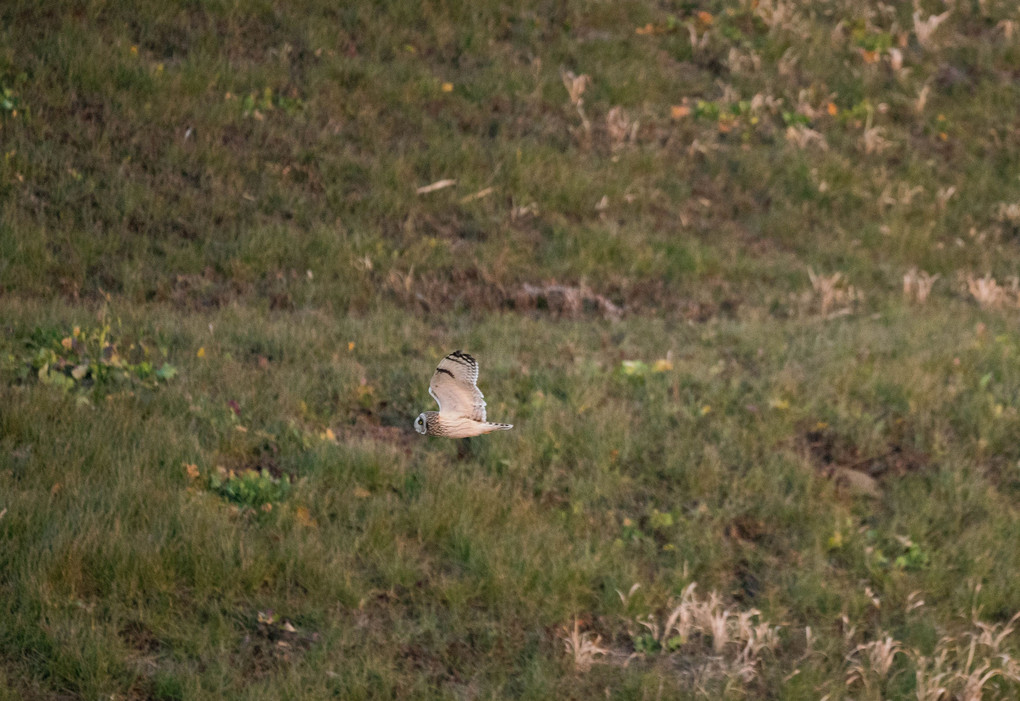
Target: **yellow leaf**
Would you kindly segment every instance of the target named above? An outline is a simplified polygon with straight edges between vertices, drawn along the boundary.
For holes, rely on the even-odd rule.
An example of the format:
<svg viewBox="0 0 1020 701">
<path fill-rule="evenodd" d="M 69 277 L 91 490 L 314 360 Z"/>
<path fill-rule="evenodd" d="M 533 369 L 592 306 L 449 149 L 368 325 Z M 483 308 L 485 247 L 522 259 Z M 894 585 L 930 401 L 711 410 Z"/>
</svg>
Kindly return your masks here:
<svg viewBox="0 0 1020 701">
<path fill-rule="evenodd" d="M 134 45 L 130 47 L 130 52 L 133 56 L 137 56 L 138 54 L 138 47 Z"/>
<path fill-rule="evenodd" d="M 673 369 L 673 363 L 668 359 L 665 358 L 654 361 L 652 368 L 652 371 L 656 373 L 666 372 Z"/>
<path fill-rule="evenodd" d="M 442 92 L 447 93 L 452 92 L 454 87 L 452 83 L 448 82 L 444 82 L 441 86 Z"/>
<path fill-rule="evenodd" d="M 295 510 L 295 518 L 300 525 L 311 528 L 316 528 L 318 524 L 310 515 L 309 510 L 304 506 L 297 506 Z"/>
<path fill-rule="evenodd" d="M 352 341 L 348 343 L 348 351 L 353 351 L 355 347 L 355 342 Z"/>
<path fill-rule="evenodd" d="M 712 407 L 709 405 L 705 405 L 701 408 L 700 412 L 703 416 L 708 414 L 712 412 Z"/>
<path fill-rule="evenodd" d="M 769 402 L 769 406 L 775 409 L 780 410 L 786 410 L 791 406 L 788 400 L 776 398 L 772 398 Z"/>
<path fill-rule="evenodd" d="M 71 337 L 66 337 L 61 340 L 62 347 L 69 350 L 72 346 L 72 341 Z"/>
<path fill-rule="evenodd" d="M 184 464 L 184 468 L 187 475 L 190 479 L 196 479 L 199 477 L 200 473 L 197 465 L 192 463 L 193 464 Z"/>
<path fill-rule="evenodd" d="M 332 442 L 336 442 L 336 436 L 332 429 L 328 428 L 324 431 L 323 437 L 324 439 Z"/>
<path fill-rule="evenodd" d="M 367 490 L 359 486 L 354 488 L 353 493 L 356 498 L 362 499 L 370 497 L 371 493 Z"/>
<path fill-rule="evenodd" d="M 204 347 L 200 347 L 196 353 L 196 357 L 201 358 L 205 357 L 205 351 Z"/>
<path fill-rule="evenodd" d="M 697 13 L 698 21 L 703 25 L 707 27 L 712 25 L 714 19 L 712 14 L 706 11 L 701 11 Z"/>
<path fill-rule="evenodd" d="M 72 334 L 75 338 L 79 337 L 81 332 L 80 330 L 80 326 L 76 326 L 73 328 L 73 332 Z"/>
<path fill-rule="evenodd" d="M 838 112 L 838 108 L 833 102 L 829 102 L 827 106 L 827 111 L 830 116 L 836 116 Z"/>
</svg>

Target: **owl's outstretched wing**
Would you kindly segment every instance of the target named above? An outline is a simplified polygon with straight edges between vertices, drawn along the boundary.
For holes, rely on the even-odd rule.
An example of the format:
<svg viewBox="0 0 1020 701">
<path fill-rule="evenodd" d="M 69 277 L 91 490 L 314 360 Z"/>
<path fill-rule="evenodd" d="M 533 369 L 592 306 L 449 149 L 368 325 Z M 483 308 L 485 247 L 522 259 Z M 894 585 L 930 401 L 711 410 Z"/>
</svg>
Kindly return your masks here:
<svg viewBox="0 0 1020 701">
<path fill-rule="evenodd" d="M 472 356 L 457 350 L 445 357 L 439 364 L 430 382 L 429 392 L 439 405 L 441 414 L 449 414 L 453 416 L 464 417 L 477 421 L 486 422 L 485 402 L 482 394 L 476 385 L 478 374 L 478 364 Z"/>
</svg>

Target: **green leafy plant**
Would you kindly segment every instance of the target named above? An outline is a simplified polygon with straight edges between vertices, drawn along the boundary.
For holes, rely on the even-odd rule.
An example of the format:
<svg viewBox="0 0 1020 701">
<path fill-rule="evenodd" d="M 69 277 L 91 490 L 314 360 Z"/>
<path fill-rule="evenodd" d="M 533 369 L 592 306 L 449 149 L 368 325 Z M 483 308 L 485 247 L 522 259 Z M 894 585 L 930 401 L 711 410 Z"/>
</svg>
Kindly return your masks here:
<svg viewBox="0 0 1020 701">
<path fill-rule="evenodd" d="M 902 554 L 896 557 L 893 564 L 898 568 L 909 571 L 916 571 L 925 568 L 929 563 L 929 556 L 915 543 L 910 543 Z"/>
<path fill-rule="evenodd" d="M 261 119 L 265 113 L 278 108 L 287 114 L 292 114 L 302 109 L 304 105 L 302 100 L 295 96 L 288 96 L 278 92 L 274 93 L 273 89 L 266 86 L 261 93 L 255 92 L 245 95 L 241 101 L 242 112 L 245 117 L 253 117 Z"/>
<path fill-rule="evenodd" d="M 266 470 L 247 470 L 239 473 L 227 472 L 225 478 L 214 474 L 210 479 L 210 488 L 226 500 L 244 507 L 255 509 L 271 510 L 267 506 L 281 501 L 288 495 L 291 485 L 287 479 L 274 477 Z"/>
<path fill-rule="evenodd" d="M 0 113 L 14 117 L 17 117 L 21 106 L 21 100 L 9 87 L 0 87 Z"/>
<path fill-rule="evenodd" d="M 135 387 L 153 389 L 173 379 L 178 373 L 177 368 L 164 360 L 166 349 L 156 349 L 141 341 L 127 343 L 127 347 L 115 340 L 108 323 L 89 330 L 83 330 L 77 326 L 66 335 L 55 329 L 36 329 L 28 343 L 25 355 L 20 358 L 13 356 L 18 379 L 26 383 L 34 377 L 41 383 L 68 391 L 90 392 L 119 387 Z"/>
</svg>

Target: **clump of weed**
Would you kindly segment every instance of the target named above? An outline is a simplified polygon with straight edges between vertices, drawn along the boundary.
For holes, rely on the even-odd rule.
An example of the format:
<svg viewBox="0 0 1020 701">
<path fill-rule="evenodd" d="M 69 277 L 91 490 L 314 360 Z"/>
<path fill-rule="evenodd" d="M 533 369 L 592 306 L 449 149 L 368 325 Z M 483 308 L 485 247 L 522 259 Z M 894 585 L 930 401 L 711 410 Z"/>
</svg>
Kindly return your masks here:
<svg viewBox="0 0 1020 701">
<path fill-rule="evenodd" d="M 84 396 L 113 391 L 133 390 L 139 388 L 154 389 L 174 378 L 178 372 L 177 368 L 165 360 L 167 351 L 140 340 L 124 342 L 115 339 L 108 322 L 91 329 L 82 330 L 78 325 L 68 332 L 55 328 L 37 328 L 26 343 L 24 353 L 8 355 L 7 360 L 18 382 L 25 383 L 36 381 Z"/>
<path fill-rule="evenodd" d="M 17 117 L 22 107 L 22 102 L 20 98 L 11 88 L 4 86 L 0 86 L 0 114 L 6 116 Z"/>
<path fill-rule="evenodd" d="M 663 617 L 650 613 L 626 622 L 631 651 L 601 646 L 601 637 L 580 630 L 577 621 L 563 637 L 565 648 L 579 670 L 584 671 L 596 662 L 628 664 L 634 657 L 665 658 L 674 664 L 681 679 L 696 687 L 718 680 L 747 684 L 758 676 L 764 653 L 777 649 L 781 628 L 761 619 L 761 612 L 756 609 L 737 610 L 723 605 L 723 598 L 715 591 L 703 598 L 696 594 L 697 583 L 692 583 L 683 589 L 679 600 L 671 601 Z M 618 593 L 625 606 L 640 586 L 634 585 L 628 594 Z"/>
<path fill-rule="evenodd" d="M 291 484 L 287 477 L 275 477 L 266 469 L 258 470 L 246 470 L 239 472 L 218 468 L 209 478 L 209 488 L 226 500 L 243 508 L 268 512 L 272 510 L 272 505 L 285 499 L 290 492 Z"/>
<path fill-rule="evenodd" d="M 848 689 L 862 692 L 865 697 L 886 697 L 895 689 L 894 682 L 899 675 L 909 674 L 911 662 L 915 679 L 916 698 L 922 701 L 937 701 L 944 698 L 963 699 L 982 699 L 986 692 L 999 692 L 997 698 L 1012 697 L 1020 686 L 1020 662 L 1002 648 L 1012 634 L 1020 612 L 1004 623 L 996 624 L 979 620 L 975 611 L 972 621 L 972 627 L 958 635 L 947 635 L 940 638 L 929 655 L 909 646 L 882 631 L 877 638 L 857 644 L 846 656 L 846 685 Z"/>
<path fill-rule="evenodd" d="M 648 632 L 642 633 L 632 627 L 632 638 L 636 652 L 671 654 L 680 654 L 688 658 L 701 658 L 704 667 L 702 671 L 713 670 L 719 675 L 737 678 L 747 683 L 756 677 L 762 653 L 777 648 L 779 628 L 761 620 L 761 612 L 756 609 L 738 610 L 723 606 L 723 598 L 714 590 L 705 599 L 696 594 L 696 583 L 692 583 L 683 590 L 679 600 L 672 604 L 666 616 L 660 619 L 650 614 L 636 622 Z"/>
</svg>

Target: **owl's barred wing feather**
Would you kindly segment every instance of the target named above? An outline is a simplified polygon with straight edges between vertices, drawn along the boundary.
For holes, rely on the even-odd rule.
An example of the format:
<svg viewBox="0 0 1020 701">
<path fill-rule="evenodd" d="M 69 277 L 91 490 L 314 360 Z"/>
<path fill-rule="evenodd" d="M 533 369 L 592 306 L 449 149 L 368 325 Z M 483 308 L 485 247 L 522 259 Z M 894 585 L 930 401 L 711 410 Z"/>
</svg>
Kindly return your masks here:
<svg viewBox="0 0 1020 701">
<path fill-rule="evenodd" d="M 445 357 L 439 364 L 430 382 L 429 392 L 440 406 L 440 413 L 463 417 L 482 422 L 486 421 L 485 401 L 482 394 L 476 385 L 478 374 L 478 365 L 472 356 L 457 350 Z"/>
<path fill-rule="evenodd" d="M 445 370 L 456 379 L 464 381 L 472 385 L 477 383 L 479 371 L 477 362 L 474 357 L 457 349 L 445 357 L 437 366 L 437 370 Z"/>
</svg>

